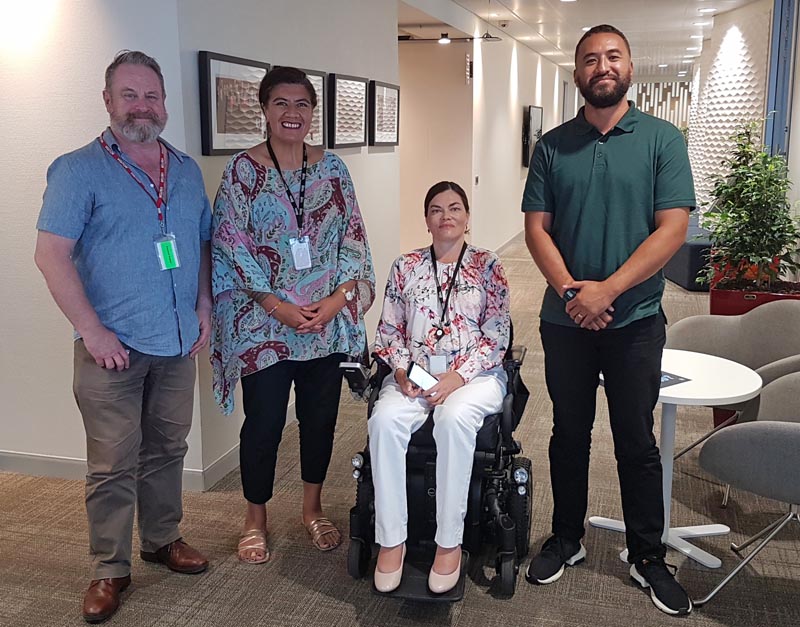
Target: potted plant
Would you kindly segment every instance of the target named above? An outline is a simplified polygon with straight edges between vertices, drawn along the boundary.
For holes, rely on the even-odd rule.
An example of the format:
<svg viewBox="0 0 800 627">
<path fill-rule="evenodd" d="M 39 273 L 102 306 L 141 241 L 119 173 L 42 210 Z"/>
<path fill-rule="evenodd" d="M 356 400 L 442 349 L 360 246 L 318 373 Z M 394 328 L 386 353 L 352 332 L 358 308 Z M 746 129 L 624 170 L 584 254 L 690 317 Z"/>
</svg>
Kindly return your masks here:
<svg viewBox="0 0 800 627">
<path fill-rule="evenodd" d="M 760 121 L 745 121 L 731 138 L 734 143 L 731 154 L 723 162 L 727 172 L 714 178 L 709 210 L 703 215 L 702 226 L 708 230 L 711 245 L 705 270 L 698 280 L 710 282 L 711 314 L 740 314 L 766 302 L 786 298 L 800 299 L 800 283 L 790 280 L 793 273 L 800 269 L 800 227 L 787 197 L 790 186 L 786 161 L 784 155 L 770 155 L 761 143 Z"/>
</svg>

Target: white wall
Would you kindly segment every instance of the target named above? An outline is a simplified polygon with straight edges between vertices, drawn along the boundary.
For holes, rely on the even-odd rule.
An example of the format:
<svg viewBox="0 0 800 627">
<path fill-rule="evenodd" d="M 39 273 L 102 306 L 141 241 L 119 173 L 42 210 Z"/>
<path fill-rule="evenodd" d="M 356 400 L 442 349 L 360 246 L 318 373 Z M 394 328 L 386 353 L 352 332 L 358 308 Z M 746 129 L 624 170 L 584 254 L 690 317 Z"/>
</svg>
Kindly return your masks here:
<svg viewBox="0 0 800 627">
<path fill-rule="evenodd" d="M 543 133 L 562 123 L 562 82 L 567 81 L 569 85 L 568 93 L 574 96 L 575 90 L 570 72 L 560 68 L 517 42 L 507 38 L 500 42 L 475 45 L 474 61 L 473 154 L 473 240 L 477 245 L 490 249 L 497 249 L 523 229 L 523 219 L 520 210 L 521 200 L 528 171 L 521 163 L 521 140 L 523 107 L 529 104 L 543 107 Z M 574 97 L 569 97 L 567 119 L 574 116 Z"/>
<path fill-rule="evenodd" d="M 134 4 L 120 0 L 84 0 L 53 3 L 29 2 L 20 7 L 4 6 L 3 25 L 8 30 L 0 41 L 0 115 L 3 130 L 0 157 L 0 173 L 4 194 L 0 209 L 0 252 L 3 270 L 0 285 L 4 303 L 0 309 L 0 388 L 4 401 L 0 417 L 0 451 L 38 455 L 44 469 L 51 458 L 85 459 L 83 426 L 72 396 L 72 351 L 71 328 L 55 306 L 32 259 L 36 233 L 35 226 L 45 184 L 46 168 L 56 156 L 84 145 L 96 138 L 109 121 L 101 96 L 104 69 L 120 48 L 143 48 L 160 60 L 165 77 L 170 118 L 165 137 L 179 147 L 185 146 L 183 110 L 177 37 L 177 10 L 174 2 L 143 0 Z M 9 456 L 1 467 L 14 467 L 15 459 Z M 23 39 L 16 43 L 8 34 L 21 32 Z M 84 467 L 77 462 L 73 473 L 79 477 Z M 34 9 L 27 22 L 24 10 Z"/>
<path fill-rule="evenodd" d="M 440 45 L 434 44 L 399 44 L 399 53 L 401 97 L 400 152 L 400 171 L 401 249 L 405 251 L 431 244 L 424 220 L 423 200 L 429 187 L 440 180 L 454 180 L 469 193 L 471 189 L 472 155 L 472 87 L 466 83 L 466 55 L 472 53 L 472 46 L 463 44 Z"/>
<path fill-rule="evenodd" d="M 521 142 L 523 105 L 543 106 L 543 132 L 549 130 L 562 122 L 562 81 L 568 81 L 567 119 L 574 117 L 577 98 L 570 71 L 564 70 L 496 29 L 489 29 L 503 38 L 500 42 L 474 43 L 472 51 L 473 69 L 472 170 L 470 188 L 466 188 L 472 203 L 472 241 L 477 245 L 491 249 L 497 249 L 521 231 L 523 223 L 520 207 L 527 171 L 521 164 Z M 471 13 L 449 0 L 403 0 L 408 4 L 464 32 L 479 36 L 488 26 Z"/>
<path fill-rule="evenodd" d="M 5 297 L 0 316 L 0 387 L 5 403 L 0 419 L 0 469 L 78 476 L 84 472 L 85 446 L 81 420 L 71 395 L 72 348 L 70 327 L 57 309 L 32 261 L 36 220 L 45 183 L 46 168 L 55 157 L 90 142 L 108 123 L 101 96 L 104 69 L 120 48 L 142 49 L 158 59 L 164 70 L 170 119 L 165 137 L 199 160 L 210 196 L 215 193 L 226 158 L 201 156 L 196 53 L 201 49 L 272 62 L 350 74 L 398 83 L 395 0 L 289 1 L 232 0 L 226 4 L 207 0 L 78 0 L 55 2 L 52 17 L 32 0 L 35 13 L 31 25 L 19 23 L 17 30 L 26 34 L 21 42 L 30 43 L 32 26 L 50 25 L 31 53 L 10 47 L 9 37 L 0 39 L 0 114 L 4 129 L 0 165 L 6 194 L 1 209 L 4 226 L 0 238 L 4 271 L 0 286 Z M 340 151 L 353 176 L 372 247 L 380 288 L 392 259 L 399 253 L 399 160 L 397 148 L 365 148 Z M 201 356 L 195 417 L 186 464 L 190 478 L 200 479 L 201 473 L 236 446 L 239 418 L 221 419 L 211 398 L 207 355 Z M 379 312 L 376 306 L 367 319 L 372 331 Z M 13 17 L 11 9 L 4 9 L 4 28 Z M 203 481 L 188 482 L 197 488 Z M 234 454 L 224 461 L 235 462 Z"/>
<path fill-rule="evenodd" d="M 744 119 L 759 119 L 765 116 L 772 7 L 772 0 L 760 0 L 739 9 L 714 16 L 714 24 L 710 39 L 704 41 L 702 54 L 697 68 L 689 120 L 688 147 L 699 204 L 708 201 L 712 177 L 721 172 L 721 161 L 728 153 L 732 143 L 729 138 Z"/>
</svg>

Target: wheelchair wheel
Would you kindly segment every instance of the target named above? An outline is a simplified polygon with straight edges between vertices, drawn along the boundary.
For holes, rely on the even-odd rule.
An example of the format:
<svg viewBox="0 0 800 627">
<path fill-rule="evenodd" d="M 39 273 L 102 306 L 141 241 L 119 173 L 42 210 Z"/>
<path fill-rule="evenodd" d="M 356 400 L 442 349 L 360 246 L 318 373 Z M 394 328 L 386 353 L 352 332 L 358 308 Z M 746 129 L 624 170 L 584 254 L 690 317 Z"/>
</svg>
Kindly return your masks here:
<svg viewBox="0 0 800 627">
<path fill-rule="evenodd" d="M 347 566 L 349 575 L 356 579 L 364 578 L 367 572 L 368 565 L 371 555 L 371 547 L 366 546 L 362 540 L 351 539 L 348 550 L 348 559 Z"/>
<path fill-rule="evenodd" d="M 511 471 L 513 477 L 514 471 L 520 468 L 526 470 L 529 479 L 525 485 L 525 494 L 520 494 L 517 485 L 512 481 L 509 487 L 510 492 L 509 497 L 508 512 L 515 524 L 516 530 L 516 545 L 517 559 L 521 560 L 528 555 L 530 542 L 530 531 L 532 511 L 532 464 L 529 458 L 517 457 L 513 459 Z"/>
<path fill-rule="evenodd" d="M 499 579 L 499 592 L 504 595 L 512 596 L 515 591 L 518 568 L 516 561 L 512 555 L 506 555 L 498 559 L 497 572 Z"/>
</svg>

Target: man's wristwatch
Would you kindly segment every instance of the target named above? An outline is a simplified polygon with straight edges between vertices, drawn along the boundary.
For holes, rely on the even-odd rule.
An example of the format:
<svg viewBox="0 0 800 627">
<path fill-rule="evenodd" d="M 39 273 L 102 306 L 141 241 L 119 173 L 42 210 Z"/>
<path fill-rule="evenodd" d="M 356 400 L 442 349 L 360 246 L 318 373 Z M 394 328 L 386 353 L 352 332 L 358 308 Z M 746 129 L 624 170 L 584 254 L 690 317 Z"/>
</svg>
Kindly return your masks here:
<svg viewBox="0 0 800 627">
<path fill-rule="evenodd" d="M 347 290 L 343 285 L 339 290 L 344 296 L 346 300 L 348 303 L 352 301 L 355 297 L 355 290 Z"/>
</svg>

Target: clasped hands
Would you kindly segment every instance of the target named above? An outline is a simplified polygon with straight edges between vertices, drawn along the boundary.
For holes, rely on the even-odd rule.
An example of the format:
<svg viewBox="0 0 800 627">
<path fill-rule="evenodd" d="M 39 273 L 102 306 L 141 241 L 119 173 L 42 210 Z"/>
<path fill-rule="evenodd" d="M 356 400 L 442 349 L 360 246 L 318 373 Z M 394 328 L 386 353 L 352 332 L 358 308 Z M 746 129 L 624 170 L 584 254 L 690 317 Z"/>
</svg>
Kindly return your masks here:
<svg viewBox="0 0 800 627">
<path fill-rule="evenodd" d="M 567 303 L 565 308 L 566 312 L 574 322 L 582 328 L 598 331 L 606 328 L 612 321 L 614 308 L 612 304 L 617 296 L 606 282 L 588 281 L 574 281 L 562 286 L 562 293 L 570 288 L 577 291 L 577 295 Z"/>
<path fill-rule="evenodd" d="M 408 379 L 406 369 L 398 368 L 395 372 L 394 377 L 404 395 L 413 398 L 421 397 L 432 406 L 440 405 L 445 401 L 448 396 L 457 389 L 465 385 L 465 381 L 458 372 L 452 371 L 435 375 L 439 382 L 427 390 L 424 391 Z"/>
<path fill-rule="evenodd" d="M 280 302 L 279 306 L 273 311 L 272 316 L 284 325 L 293 328 L 299 334 L 320 333 L 323 329 L 339 312 L 347 302 L 341 292 L 337 291 L 328 296 L 308 305 L 301 306 L 285 301 Z"/>
</svg>

